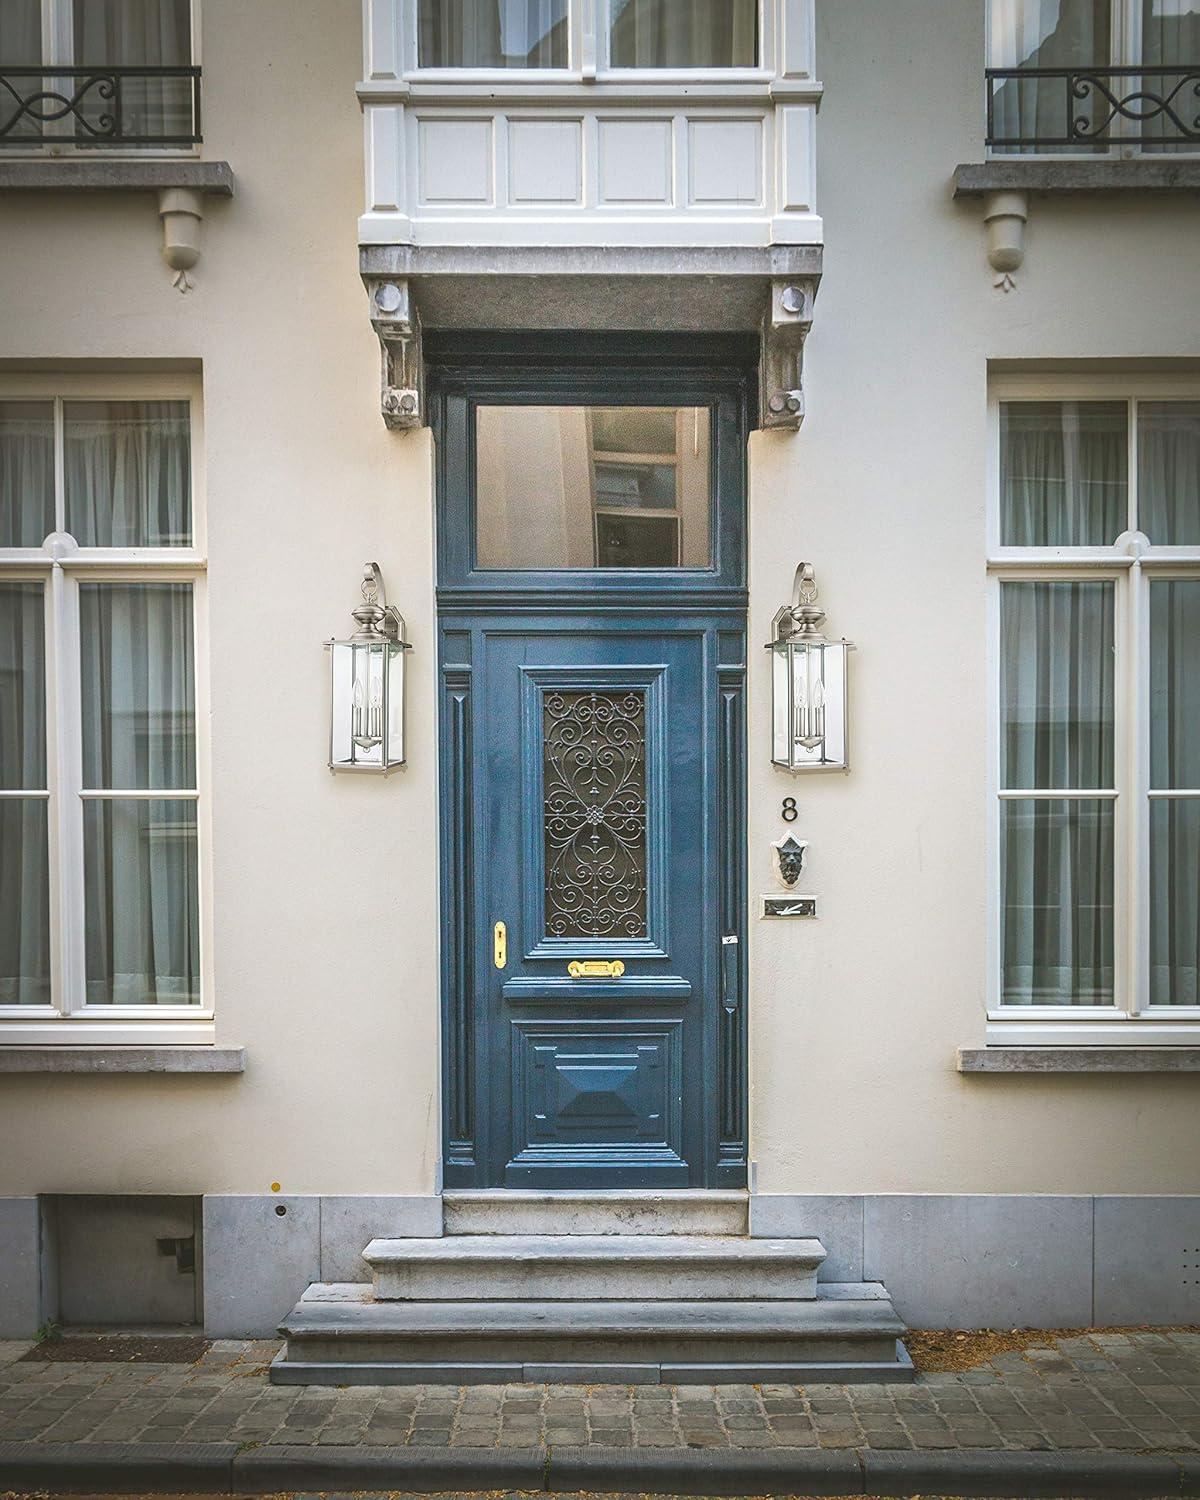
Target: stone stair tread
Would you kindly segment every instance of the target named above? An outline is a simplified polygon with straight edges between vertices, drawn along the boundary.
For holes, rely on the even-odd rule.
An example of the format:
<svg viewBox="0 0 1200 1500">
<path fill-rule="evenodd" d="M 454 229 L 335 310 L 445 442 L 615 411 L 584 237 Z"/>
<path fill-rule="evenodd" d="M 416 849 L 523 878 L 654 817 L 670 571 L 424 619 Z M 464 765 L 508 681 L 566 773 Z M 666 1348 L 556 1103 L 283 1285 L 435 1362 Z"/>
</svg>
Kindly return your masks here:
<svg viewBox="0 0 1200 1500">
<path fill-rule="evenodd" d="M 817 1238 L 765 1239 L 720 1235 L 475 1235 L 469 1234 L 427 1238 L 373 1239 L 363 1251 L 363 1258 L 372 1267 L 429 1261 L 480 1264 L 515 1261 L 527 1264 L 542 1261 L 615 1264 L 702 1262 L 729 1262 L 737 1265 L 786 1264 L 819 1265 L 825 1258 L 825 1249 Z"/>
<path fill-rule="evenodd" d="M 816 1335 L 857 1338 L 903 1335 L 906 1327 L 886 1298 L 821 1298 L 799 1301 L 721 1301 L 702 1303 L 682 1301 L 587 1301 L 557 1302 L 535 1301 L 387 1302 L 317 1299 L 306 1294 L 279 1327 L 289 1340 L 303 1343 L 304 1337 L 351 1339 L 433 1337 L 466 1333 L 484 1340 L 522 1334 L 585 1337 L 667 1336 L 682 1337 L 810 1338 Z"/>
</svg>

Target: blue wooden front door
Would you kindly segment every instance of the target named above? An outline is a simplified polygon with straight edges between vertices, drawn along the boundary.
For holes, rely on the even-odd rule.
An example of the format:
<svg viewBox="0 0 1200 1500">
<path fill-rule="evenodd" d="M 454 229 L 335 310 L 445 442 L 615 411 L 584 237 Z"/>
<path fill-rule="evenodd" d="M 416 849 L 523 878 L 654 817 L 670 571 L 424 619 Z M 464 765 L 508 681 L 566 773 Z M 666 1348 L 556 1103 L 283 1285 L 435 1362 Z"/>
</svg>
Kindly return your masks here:
<svg viewBox="0 0 1200 1500">
<path fill-rule="evenodd" d="M 636 403 L 683 404 L 691 436 L 712 430 L 711 521 L 704 566 L 684 567 L 656 497 L 630 459 L 593 464 L 593 566 L 531 567 L 501 557 L 475 516 L 480 405 L 495 429 L 497 404 L 510 429 L 546 427 L 545 372 L 475 358 L 466 373 L 454 365 L 435 386 L 438 410 L 445 1184 L 451 1186 L 564 1189 L 735 1186 L 745 1182 L 744 831 L 744 723 L 745 623 L 742 456 L 746 415 L 740 374 L 697 372 L 676 356 L 656 370 L 554 369 L 554 432 L 578 426 L 576 402 L 588 401 L 587 442 L 606 429 L 605 401 L 627 414 Z M 646 548 L 637 567 L 615 565 L 629 546 Z M 647 505 L 630 519 L 630 488 L 640 483 Z M 535 407 L 533 418 L 505 415 L 519 401 Z M 542 483 L 531 455 L 529 486 Z"/>
</svg>

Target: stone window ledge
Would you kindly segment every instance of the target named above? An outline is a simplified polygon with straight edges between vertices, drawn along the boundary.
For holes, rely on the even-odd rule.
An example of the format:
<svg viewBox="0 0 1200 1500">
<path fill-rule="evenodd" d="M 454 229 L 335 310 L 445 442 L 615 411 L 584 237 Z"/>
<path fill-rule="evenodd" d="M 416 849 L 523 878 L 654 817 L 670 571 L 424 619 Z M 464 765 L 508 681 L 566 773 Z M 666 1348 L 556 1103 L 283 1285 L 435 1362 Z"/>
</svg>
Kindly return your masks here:
<svg viewBox="0 0 1200 1500">
<path fill-rule="evenodd" d="M 0 161 L 0 190 L 65 192 L 186 190 L 207 196 L 232 197 L 234 189 L 234 177 L 228 162 L 166 159 L 152 160 L 104 159 L 72 160 L 38 158 L 34 160 Z"/>
<path fill-rule="evenodd" d="M 1175 1073 L 1200 1072 L 1200 1046 L 1010 1046 L 1000 1045 L 980 1048 L 959 1048 L 957 1055 L 957 1069 L 960 1073 L 983 1074 L 1002 1074 Z"/>
<path fill-rule="evenodd" d="M 0 1074 L 18 1073 L 129 1074 L 242 1074 L 245 1069 L 244 1047 L 238 1046 L 175 1045 L 171 1046 L 100 1046 L 55 1044 L 46 1046 L 0 1045 Z"/>
<path fill-rule="evenodd" d="M 1146 195 L 1200 193 L 1200 159 L 1135 159 L 1113 160 L 1000 160 L 957 166 L 952 185 L 955 199 L 981 197 L 992 193 L 1017 192 L 1037 196 L 1059 196 L 1088 194 L 1117 195 Z"/>
</svg>

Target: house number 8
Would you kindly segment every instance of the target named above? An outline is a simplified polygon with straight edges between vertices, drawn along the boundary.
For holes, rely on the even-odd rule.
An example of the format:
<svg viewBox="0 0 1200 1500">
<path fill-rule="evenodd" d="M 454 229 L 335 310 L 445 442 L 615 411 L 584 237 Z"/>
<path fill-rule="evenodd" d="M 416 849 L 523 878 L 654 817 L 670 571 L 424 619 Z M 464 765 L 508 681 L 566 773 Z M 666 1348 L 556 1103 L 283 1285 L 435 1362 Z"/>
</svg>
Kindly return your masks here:
<svg viewBox="0 0 1200 1500">
<path fill-rule="evenodd" d="M 798 813 L 796 801 L 795 797 L 785 797 L 782 803 L 782 819 L 787 823 L 794 823 L 798 817 Z"/>
</svg>

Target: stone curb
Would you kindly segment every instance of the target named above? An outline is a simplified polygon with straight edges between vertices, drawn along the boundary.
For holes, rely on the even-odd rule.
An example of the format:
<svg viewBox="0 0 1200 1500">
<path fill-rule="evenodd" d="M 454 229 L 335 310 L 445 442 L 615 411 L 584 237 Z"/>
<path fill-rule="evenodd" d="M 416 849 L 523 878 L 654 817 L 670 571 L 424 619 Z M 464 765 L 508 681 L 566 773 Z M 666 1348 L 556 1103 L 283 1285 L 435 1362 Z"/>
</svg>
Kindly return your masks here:
<svg viewBox="0 0 1200 1500">
<path fill-rule="evenodd" d="M 291 1489 L 390 1490 L 410 1493 L 507 1489 L 563 1494 L 578 1491 L 656 1492 L 683 1495 L 865 1495 L 899 1497 L 922 1492 L 956 1496 L 1073 1497 L 1128 1497 L 1132 1500 L 1167 1497 L 1200 1497 L 1200 1454 L 1158 1455 L 1082 1452 L 953 1451 L 777 1449 L 767 1450 L 564 1448 L 548 1450 L 282 1446 L 241 1450 L 232 1443 L 169 1444 L 1 1442 L 0 1490 L 126 1496 L 142 1494 L 263 1495 Z"/>
</svg>

